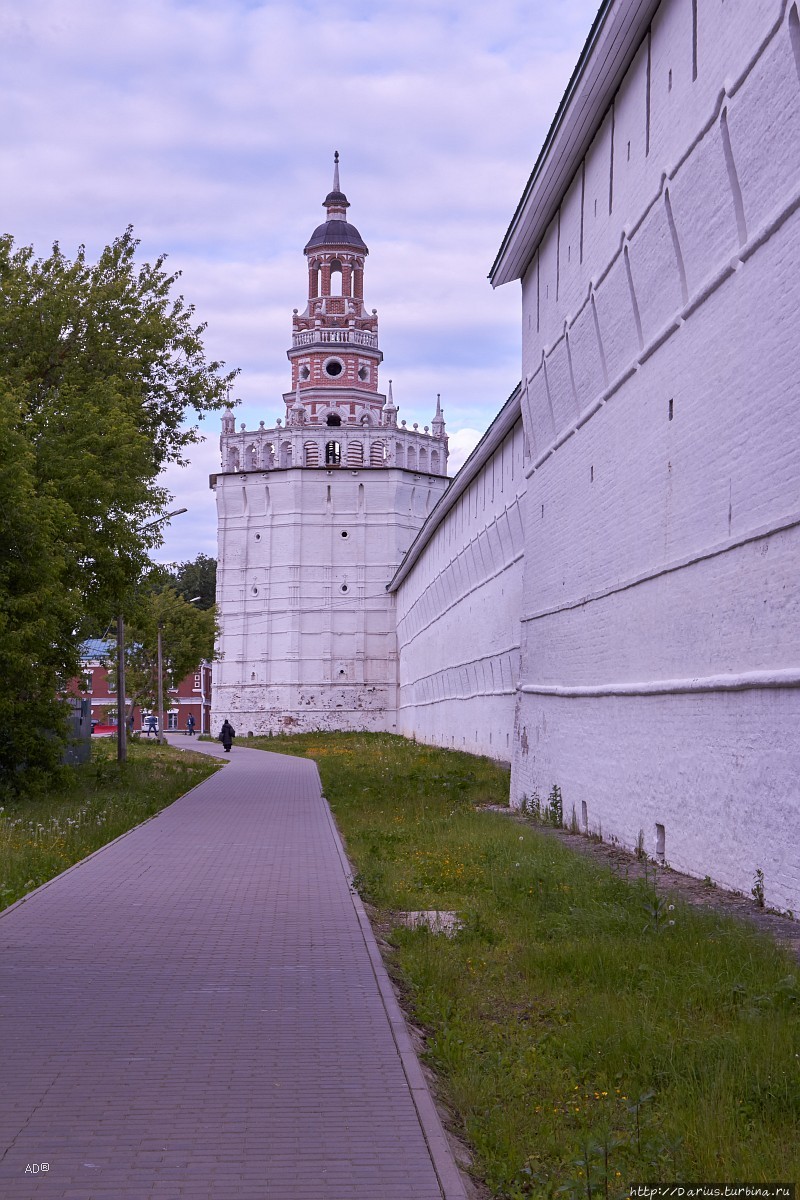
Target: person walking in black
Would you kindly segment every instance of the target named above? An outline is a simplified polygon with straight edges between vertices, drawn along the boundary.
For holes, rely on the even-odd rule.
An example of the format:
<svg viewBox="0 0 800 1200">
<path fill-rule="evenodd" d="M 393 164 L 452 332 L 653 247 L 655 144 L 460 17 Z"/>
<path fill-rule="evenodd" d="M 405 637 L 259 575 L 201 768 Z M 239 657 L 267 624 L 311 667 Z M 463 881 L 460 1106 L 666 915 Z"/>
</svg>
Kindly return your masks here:
<svg viewBox="0 0 800 1200">
<path fill-rule="evenodd" d="M 190 714 L 187 719 L 187 731 L 189 736 L 193 736 L 195 727 L 195 720 L 194 715 Z"/>
<path fill-rule="evenodd" d="M 235 736 L 235 731 L 226 718 L 224 722 L 219 735 L 219 739 L 222 743 L 226 753 L 230 752 L 233 740 Z"/>
</svg>

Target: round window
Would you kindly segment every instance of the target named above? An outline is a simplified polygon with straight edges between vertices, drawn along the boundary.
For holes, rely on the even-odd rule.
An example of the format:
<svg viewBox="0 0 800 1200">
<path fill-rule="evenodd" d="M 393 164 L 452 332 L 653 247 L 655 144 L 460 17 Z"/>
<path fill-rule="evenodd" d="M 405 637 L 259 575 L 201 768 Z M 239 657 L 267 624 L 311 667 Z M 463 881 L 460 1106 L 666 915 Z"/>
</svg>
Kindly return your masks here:
<svg viewBox="0 0 800 1200">
<path fill-rule="evenodd" d="M 341 531 L 341 537 L 345 539 L 349 536 L 348 531 L 344 530 L 345 531 Z"/>
<path fill-rule="evenodd" d="M 342 362 L 337 359 L 332 359 L 325 363 L 325 371 L 328 376 L 334 378 L 339 376 L 344 370 Z"/>
<path fill-rule="evenodd" d="M 347 593 L 348 591 L 348 586 L 346 583 L 341 585 L 341 589 L 340 589 L 342 593 Z"/>
</svg>

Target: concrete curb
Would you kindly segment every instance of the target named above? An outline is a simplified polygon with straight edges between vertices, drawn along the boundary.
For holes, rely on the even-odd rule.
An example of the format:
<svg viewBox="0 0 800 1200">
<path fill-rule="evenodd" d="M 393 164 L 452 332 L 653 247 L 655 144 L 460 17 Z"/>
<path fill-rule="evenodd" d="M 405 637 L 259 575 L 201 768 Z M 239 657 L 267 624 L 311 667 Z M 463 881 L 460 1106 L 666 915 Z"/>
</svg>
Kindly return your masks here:
<svg viewBox="0 0 800 1200">
<path fill-rule="evenodd" d="M 442 1193 L 443 1200 L 468 1200 L 463 1178 L 454 1158 L 436 1106 L 412 1043 L 405 1019 L 394 992 L 367 914 L 360 897 L 352 884 L 353 872 L 327 799 L 322 796 L 332 833 L 345 875 L 350 885 L 351 897 L 387 1017 Z"/>
</svg>

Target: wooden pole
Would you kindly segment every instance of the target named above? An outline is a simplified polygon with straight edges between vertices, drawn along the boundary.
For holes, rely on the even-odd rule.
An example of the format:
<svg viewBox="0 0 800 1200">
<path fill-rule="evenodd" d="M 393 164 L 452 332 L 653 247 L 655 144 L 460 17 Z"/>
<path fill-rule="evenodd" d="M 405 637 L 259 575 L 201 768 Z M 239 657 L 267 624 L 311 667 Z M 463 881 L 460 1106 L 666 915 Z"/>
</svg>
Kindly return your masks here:
<svg viewBox="0 0 800 1200">
<path fill-rule="evenodd" d="M 158 640 L 157 644 L 158 662 L 158 702 L 159 732 L 158 737 L 159 743 L 164 744 L 164 716 L 163 693 L 163 671 L 162 648 L 162 627 L 159 621 L 158 628 Z"/>
<path fill-rule="evenodd" d="M 117 743 L 117 756 L 118 762 L 125 762 L 127 757 L 126 695 L 124 644 L 124 620 L 123 615 L 119 614 L 117 620 Z"/>
</svg>

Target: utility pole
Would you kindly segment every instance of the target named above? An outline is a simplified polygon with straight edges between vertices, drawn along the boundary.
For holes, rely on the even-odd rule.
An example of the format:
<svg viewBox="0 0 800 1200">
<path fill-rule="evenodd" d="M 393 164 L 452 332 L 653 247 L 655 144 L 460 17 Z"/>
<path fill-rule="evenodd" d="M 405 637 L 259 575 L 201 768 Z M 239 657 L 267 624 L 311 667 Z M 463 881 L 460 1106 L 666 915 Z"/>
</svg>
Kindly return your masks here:
<svg viewBox="0 0 800 1200">
<path fill-rule="evenodd" d="M 126 695 L 124 639 L 124 615 L 119 614 L 117 620 L 117 762 L 125 762 L 127 757 Z"/>
<path fill-rule="evenodd" d="M 158 682 L 158 713 L 159 727 L 158 738 L 159 744 L 164 744 L 164 715 L 163 692 L 163 669 L 162 646 L 162 624 L 159 620 L 157 635 L 157 660 Z"/>
<path fill-rule="evenodd" d="M 126 698 L 124 653 L 124 616 L 120 614 L 117 621 L 117 674 L 118 696 L 117 707 L 118 721 L 117 744 L 117 762 L 125 762 L 127 757 Z M 158 641 L 159 679 L 159 710 L 160 716 L 159 741 L 163 741 L 163 704 L 161 682 L 161 628 L 159 624 Z M 188 511 L 185 507 L 165 514 L 142 527 L 144 529 L 151 528 Z"/>
</svg>

